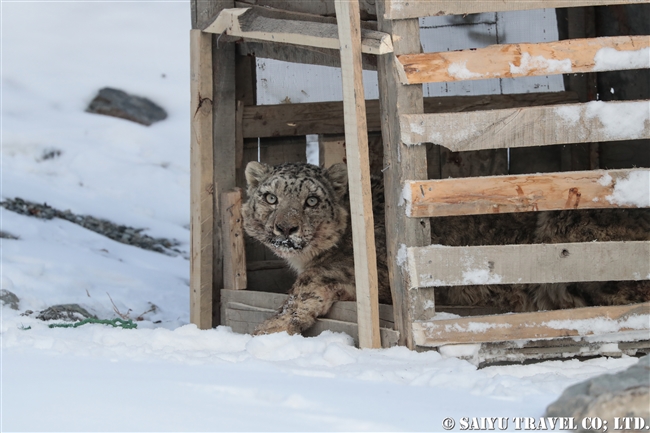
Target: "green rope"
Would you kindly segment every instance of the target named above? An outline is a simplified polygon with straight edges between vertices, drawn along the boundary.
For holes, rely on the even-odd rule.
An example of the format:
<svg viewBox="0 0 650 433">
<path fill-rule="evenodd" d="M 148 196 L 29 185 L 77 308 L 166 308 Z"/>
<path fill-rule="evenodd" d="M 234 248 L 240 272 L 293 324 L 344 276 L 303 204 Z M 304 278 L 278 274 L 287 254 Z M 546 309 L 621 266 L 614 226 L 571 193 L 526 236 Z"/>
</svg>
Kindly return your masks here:
<svg viewBox="0 0 650 433">
<path fill-rule="evenodd" d="M 137 323 L 135 323 L 131 320 L 125 320 L 118 318 L 111 320 L 103 320 L 91 318 L 88 318 L 74 323 L 68 324 L 64 323 L 58 324 L 51 324 L 47 326 L 50 328 L 74 328 L 90 323 L 96 323 L 108 325 L 115 327 L 120 327 L 126 329 L 133 329 L 137 328 Z"/>
</svg>

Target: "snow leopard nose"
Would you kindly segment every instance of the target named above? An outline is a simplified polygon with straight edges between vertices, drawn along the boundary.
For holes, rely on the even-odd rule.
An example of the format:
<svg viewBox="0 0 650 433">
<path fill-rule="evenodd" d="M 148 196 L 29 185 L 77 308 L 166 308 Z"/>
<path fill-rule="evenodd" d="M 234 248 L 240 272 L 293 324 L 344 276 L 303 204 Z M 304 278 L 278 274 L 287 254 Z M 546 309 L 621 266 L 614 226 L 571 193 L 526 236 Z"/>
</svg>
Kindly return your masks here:
<svg viewBox="0 0 650 433">
<path fill-rule="evenodd" d="M 275 228 L 276 232 L 285 236 L 286 237 L 288 237 L 293 234 L 297 232 L 299 228 L 298 226 L 293 226 L 290 224 L 275 224 Z"/>
</svg>

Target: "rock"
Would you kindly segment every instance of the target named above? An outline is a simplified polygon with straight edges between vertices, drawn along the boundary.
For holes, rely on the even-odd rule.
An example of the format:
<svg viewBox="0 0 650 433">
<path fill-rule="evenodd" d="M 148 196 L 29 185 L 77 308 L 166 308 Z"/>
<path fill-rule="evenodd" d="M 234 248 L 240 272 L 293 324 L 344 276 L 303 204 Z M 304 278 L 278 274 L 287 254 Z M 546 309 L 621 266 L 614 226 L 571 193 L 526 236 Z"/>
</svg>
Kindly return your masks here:
<svg viewBox="0 0 650 433">
<path fill-rule="evenodd" d="M 62 304 L 50 307 L 40 312 L 36 318 L 45 321 L 53 320 L 76 321 L 82 320 L 88 318 L 98 318 L 91 314 L 85 309 L 77 304 Z"/>
<path fill-rule="evenodd" d="M 615 417 L 636 417 L 644 419 L 646 427 L 650 425 L 650 355 L 646 355 L 636 364 L 624 371 L 614 374 L 605 374 L 574 385 L 566 389 L 557 401 L 548 406 L 546 412 L 546 417 L 573 417 L 578 428 L 577 432 L 586 432 L 582 425 L 582 419 L 589 417 L 598 417 L 606 422 L 609 430 L 615 429 Z"/>
<path fill-rule="evenodd" d="M 131 95 L 123 91 L 111 88 L 103 88 L 87 107 L 86 111 L 92 113 L 107 115 L 133 121 L 148 126 L 158 121 L 163 120 L 168 116 L 164 109 L 146 98 Z"/>
<path fill-rule="evenodd" d="M 10 309 L 18 310 L 19 298 L 13 293 L 8 290 L 4 289 L 0 289 L 0 302 L 4 305 L 9 305 Z"/>
</svg>

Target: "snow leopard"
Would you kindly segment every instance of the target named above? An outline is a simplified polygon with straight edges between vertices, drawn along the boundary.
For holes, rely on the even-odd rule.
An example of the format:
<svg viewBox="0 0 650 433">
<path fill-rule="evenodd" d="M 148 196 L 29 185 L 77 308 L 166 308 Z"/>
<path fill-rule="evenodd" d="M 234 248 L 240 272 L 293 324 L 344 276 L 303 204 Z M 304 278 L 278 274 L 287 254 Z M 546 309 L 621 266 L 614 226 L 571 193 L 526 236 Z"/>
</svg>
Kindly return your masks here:
<svg viewBox="0 0 650 433">
<path fill-rule="evenodd" d="M 349 214 L 349 198 L 347 184 L 347 167 L 341 163 L 325 168 L 305 163 L 288 163 L 275 166 L 250 161 L 245 170 L 248 198 L 242 209 L 244 228 L 248 235 L 264 244 L 289 264 L 298 275 L 287 300 L 273 317 L 257 327 L 256 335 L 286 331 L 290 334 L 301 333 L 313 325 L 317 317 L 325 315 L 336 301 L 356 300 L 352 238 Z M 431 218 L 432 243 L 453 246 L 491 245 L 626 240 L 650 240 L 650 211 L 646 209 L 615 209 L 594 211 L 560 211 Z M 435 304 L 492 306 L 514 312 L 572 308 L 593 305 L 625 304 L 650 301 L 650 281 L 630 282 L 517 285 L 491 285 L 437 288 L 435 294 Z M 383 180 L 373 176 L 371 182 L 378 277 L 379 303 L 392 304 L 387 262 Z"/>
</svg>

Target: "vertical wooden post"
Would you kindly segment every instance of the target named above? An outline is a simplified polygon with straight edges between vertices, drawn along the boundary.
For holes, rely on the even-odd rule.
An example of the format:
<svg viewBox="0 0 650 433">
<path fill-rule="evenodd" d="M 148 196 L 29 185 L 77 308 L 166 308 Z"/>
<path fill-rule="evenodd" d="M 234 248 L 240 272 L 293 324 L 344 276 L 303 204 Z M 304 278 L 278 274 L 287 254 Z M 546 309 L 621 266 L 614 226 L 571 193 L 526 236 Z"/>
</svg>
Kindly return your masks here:
<svg viewBox="0 0 650 433">
<path fill-rule="evenodd" d="M 213 253 L 213 214 L 214 204 L 212 128 L 213 124 L 212 77 L 212 35 L 204 34 L 199 30 L 191 30 L 190 40 L 191 46 L 191 178 L 190 182 L 191 194 L 191 231 L 190 320 L 201 329 L 208 329 L 212 327 Z"/>
<path fill-rule="evenodd" d="M 369 164 L 366 112 L 362 74 L 361 49 L 360 13 L 358 0 L 335 0 L 341 59 L 346 150 L 350 197 L 351 219 L 353 236 L 359 341 L 360 348 L 380 348 L 378 289 L 377 271 Z"/>
<path fill-rule="evenodd" d="M 408 273 L 405 268 L 405 247 L 429 245 L 431 240 L 429 219 L 407 218 L 402 191 L 405 180 L 427 179 L 427 169 L 426 146 L 405 146 L 401 141 L 399 116 L 403 114 L 423 113 L 423 94 L 421 85 L 406 86 L 401 84 L 395 65 L 395 55 L 420 53 L 419 23 L 418 19 L 397 20 L 385 20 L 386 0 L 377 0 L 377 5 L 378 30 L 391 34 L 395 53 L 379 56 L 378 63 L 380 101 L 385 167 L 384 179 L 386 200 L 386 228 L 389 272 L 393 302 L 395 324 L 400 334 L 399 344 L 414 348 L 412 324 L 415 319 L 426 319 L 425 315 L 434 314 L 434 308 L 423 309 L 419 304 L 423 301 L 417 289 L 409 290 Z"/>
<path fill-rule="evenodd" d="M 221 212 L 223 240 L 224 270 L 224 289 L 235 290 L 241 290 L 245 289 L 247 285 L 246 262 L 244 239 L 243 220 L 241 212 L 242 202 L 242 189 L 236 188 L 232 191 L 225 192 L 221 194 Z"/>
</svg>

